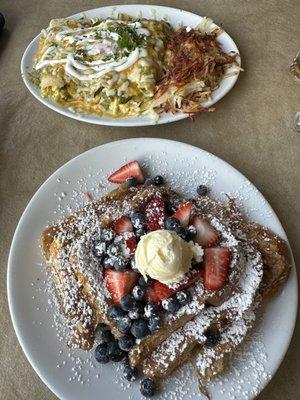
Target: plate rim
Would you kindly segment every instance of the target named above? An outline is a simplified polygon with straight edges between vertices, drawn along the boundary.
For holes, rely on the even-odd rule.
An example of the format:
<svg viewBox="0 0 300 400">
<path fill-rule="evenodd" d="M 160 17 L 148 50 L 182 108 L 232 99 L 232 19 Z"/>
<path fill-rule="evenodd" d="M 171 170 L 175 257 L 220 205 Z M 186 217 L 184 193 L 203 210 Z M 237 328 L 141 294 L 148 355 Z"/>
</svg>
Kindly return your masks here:
<svg viewBox="0 0 300 400">
<path fill-rule="evenodd" d="M 31 366 L 42 381 L 59 399 L 65 399 L 47 379 L 39 369 L 35 362 L 34 357 L 27 351 L 26 346 L 22 337 L 21 330 L 19 330 L 17 319 L 14 313 L 15 304 L 13 298 L 12 288 L 13 272 L 13 259 L 15 251 L 17 239 L 27 214 L 39 193 L 44 190 L 50 180 L 67 166 L 74 162 L 82 156 L 97 149 L 108 147 L 112 147 L 115 145 L 144 141 L 145 139 L 157 142 L 172 143 L 176 143 L 207 154 L 209 156 L 215 157 L 225 163 L 226 167 L 231 169 L 241 177 L 247 180 L 257 191 L 258 195 L 264 199 L 266 205 L 272 212 L 272 216 L 282 231 L 283 237 L 286 241 L 289 249 L 291 259 L 292 267 L 289 279 L 294 287 L 293 292 L 295 299 L 292 311 L 293 316 L 292 323 L 289 328 L 289 337 L 285 344 L 284 349 L 278 362 L 271 374 L 271 378 L 259 390 L 259 394 L 264 389 L 274 377 L 280 366 L 289 348 L 294 332 L 297 318 L 298 302 L 298 286 L 297 271 L 291 247 L 285 231 L 277 215 L 268 201 L 250 180 L 242 173 L 228 162 L 208 151 L 196 146 L 183 142 L 174 140 L 151 137 L 136 138 L 124 139 L 105 143 L 87 150 L 77 155 L 59 167 L 43 182 L 35 192 L 27 204 L 19 220 L 14 233 L 9 251 L 7 266 L 7 296 L 10 316 L 12 321 L 13 327 L 20 345 L 25 355 Z M 256 395 L 248 397 L 248 400 L 254 400 Z"/>
<path fill-rule="evenodd" d="M 189 118 L 190 114 L 166 114 L 165 121 L 159 118 L 157 122 L 149 121 L 143 121 L 141 116 L 137 116 L 133 118 L 141 118 L 141 120 L 134 122 L 132 117 L 117 118 L 102 120 L 100 116 L 86 113 L 87 115 L 96 118 L 92 120 L 87 119 L 84 114 L 71 113 L 68 109 L 56 104 L 49 99 L 42 97 L 38 91 L 33 86 L 27 77 L 27 67 L 25 60 L 32 47 L 36 44 L 42 33 L 38 33 L 30 42 L 22 54 L 20 66 L 22 80 L 29 91 L 38 101 L 48 108 L 57 113 L 78 121 L 88 123 L 93 125 L 122 127 L 155 126 L 179 121 L 184 119 Z M 134 4 L 135 7 L 145 7 L 149 9 L 154 8 L 165 10 L 171 10 L 184 13 L 191 17 L 205 18 L 203 16 L 181 8 L 150 4 Z M 99 10 L 108 11 L 119 7 L 132 6 L 131 4 L 118 4 L 115 5 L 100 7 L 87 10 L 65 17 L 66 18 L 75 18 L 87 12 L 95 12 Z M 223 99 L 234 87 L 239 77 L 240 70 L 236 75 L 229 77 L 230 83 L 227 89 L 222 92 L 217 100 L 208 105 L 209 107 Z M 221 33 L 227 35 L 228 39 L 232 41 L 233 46 L 238 54 L 239 66 L 241 66 L 241 55 L 238 47 L 232 37 L 225 30 Z M 218 27 L 218 26 L 213 20 L 213 24 Z"/>
</svg>

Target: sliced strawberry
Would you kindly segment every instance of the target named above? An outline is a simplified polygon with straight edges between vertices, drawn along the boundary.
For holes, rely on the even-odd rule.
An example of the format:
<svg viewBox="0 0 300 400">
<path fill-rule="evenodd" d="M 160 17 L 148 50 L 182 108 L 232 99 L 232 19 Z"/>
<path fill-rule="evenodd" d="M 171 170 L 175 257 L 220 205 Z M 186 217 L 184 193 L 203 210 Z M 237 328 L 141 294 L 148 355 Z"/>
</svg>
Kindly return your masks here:
<svg viewBox="0 0 300 400">
<path fill-rule="evenodd" d="M 104 274 L 106 281 L 107 287 L 111 295 L 112 300 L 115 304 L 119 304 L 122 297 L 130 292 L 133 287 L 137 281 L 139 275 L 133 271 L 129 271 L 121 272 L 111 269 L 105 269 Z"/>
<path fill-rule="evenodd" d="M 114 223 L 113 228 L 116 233 L 119 234 L 127 232 L 133 232 L 133 227 L 130 220 L 127 216 L 123 216 L 120 218 Z"/>
<path fill-rule="evenodd" d="M 204 254 L 204 285 L 207 289 L 212 290 L 218 290 L 222 288 L 225 284 L 227 279 L 230 261 L 230 250 L 226 248 L 217 247 L 205 249 Z"/>
<path fill-rule="evenodd" d="M 136 239 L 136 237 L 134 236 L 129 237 L 131 238 L 126 239 L 126 247 L 128 248 L 130 255 L 133 255 L 136 249 L 137 244 Z"/>
<path fill-rule="evenodd" d="M 197 232 L 196 236 L 193 240 L 197 243 L 199 244 L 203 247 L 212 247 L 216 245 L 218 241 L 218 234 L 216 230 L 204 219 L 201 216 L 197 215 L 192 218 L 191 224 L 195 227 Z"/>
<path fill-rule="evenodd" d="M 154 281 L 147 289 L 146 294 L 146 300 L 151 303 L 157 303 L 171 296 L 175 293 L 175 290 L 170 288 L 166 285 L 158 281 Z"/>
<path fill-rule="evenodd" d="M 203 276 L 204 270 L 195 270 L 188 273 L 188 281 L 179 286 L 176 290 L 171 288 L 164 284 L 158 281 L 154 281 L 146 290 L 146 300 L 151 303 L 158 303 L 167 298 L 172 296 L 176 291 L 182 290 L 187 288 L 199 280 L 199 278 Z"/>
<path fill-rule="evenodd" d="M 173 216 L 179 220 L 182 227 L 185 228 L 188 226 L 190 218 L 190 216 L 193 205 L 191 202 L 189 202 L 179 206 L 181 207 L 177 210 Z"/>
<path fill-rule="evenodd" d="M 141 169 L 137 161 L 131 161 L 120 168 L 108 177 L 108 181 L 114 183 L 124 183 L 128 178 L 132 177 L 136 178 L 138 184 L 139 182 L 140 184 L 144 182 L 144 177 Z"/>
<path fill-rule="evenodd" d="M 163 229 L 166 217 L 165 203 L 163 197 L 160 195 L 156 195 L 147 203 L 144 209 L 144 213 L 146 218 L 148 231 L 149 230 L 153 231 L 156 230 Z"/>
</svg>

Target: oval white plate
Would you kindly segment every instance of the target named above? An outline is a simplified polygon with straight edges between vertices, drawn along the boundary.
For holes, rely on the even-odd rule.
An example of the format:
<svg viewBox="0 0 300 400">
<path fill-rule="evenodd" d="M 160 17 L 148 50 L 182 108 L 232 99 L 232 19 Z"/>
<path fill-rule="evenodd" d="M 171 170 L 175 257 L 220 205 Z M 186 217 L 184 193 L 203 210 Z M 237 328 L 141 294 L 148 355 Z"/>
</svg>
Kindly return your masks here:
<svg viewBox="0 0 300 400">
<path fill-rule="evenodd" d="M 21 62 L 21 73 L 26 86 L 33 95 L 42 103 L 53 110 L 68 117 L 93 124 L 117 126 L 140 126 L 153 125 L 153 120 L 149 117 L 143 116 L 115 119 L 88 114 L 80 115 L 58 105 L 49 99 L 42 97 L 40 93 L 32 84 L 28 78 L 27 73 L 32 70 L 33 60 L 38 48 L 38 45 L 41 33 L 33 39 L 24 52 Z M 143 17 L 160 19 L 165 18 L 170 22 L 173 27 L 177 28 L 182 24 L 194 27 L 198 25 L 203 17 L 197 15 L 186 11 L 168 7 L 153 5 L 118 5 L 90 10 L 73 15 L 69 18 L 77 18 L 83 15 L 89 18 L 99 17 L 104 18 L 110 16 L 114 13 L 120 12 L 135 16 L 141 13 Z M 204 106 L 208 107 L 214 104 L 229 92 L 236 82 L 238 74 L 224 79 L 217 90 L 213 92 L 211 100 L 207 101 Z M 233 51 L 238 52 L 237 46 L 228 34 L 224 31 L 218 38 L 224 51 L 227 52 Z M 159 117 L 158 124 L 167 123 L 187 118 L 187 114 L 179 114 L 175 115 L 164 113 Z"/>
<path fill-rule="evenodd" d="M 8 265 L 8 300 L 13 324 L 20 343 L 28 359 L 40 377 L 59 398 L 68 400 L 101 398 L 106 399 L 140 399 L 138 383 L 134 383 L 130 389 L 114 383 L 116 379 L 122 381 L 121 373 L 117 371 L 114 365 L 101 366 L 93 364 L 93 352 L 70 351 L 57 335 L 53 323 L 52 311 L 48 304 L 48 295 L 45 291 L 45 266 L 40 265 L 43 261 L 39 245 L 39 237 L 46 224 L 62 217 L 63 211 L 68 205 L 76 208 L 83 204 L 84 198 L 82 193 L 88 190 L 97 196 L 113 186 L 106 183 L 106 177 L 114 170 L 127 161 L 137 159 L 143 164 L 143 168 L 151 175 L 161 173 L 173 187 L 189 196 L 194 194 L 197 184 L 202 183 L 209 185 L 213 195 L 218 197 L 224 191 L 236 197 L 252 219 L 269 227 L 287 241 L 286 235 L 274 212 L 262 195 L 242 174 L 225 162 L 209 153 L 192 146 L 178 142 L 159 139 L 146 139 L 142 138 L 114 142 L 89 150 L 70 161 L 59 169 L 44 183 L 31 200 L 23 214 L 17 227 L 11 247 Z M 297 281 L 294 265 L 291 275 L 277 297 L 270 301 L 246 344 L 239 351 L 229 372 L 210 387 L 214 400 L 232 400 L 232 386 L 238 399 L 251 399 L 265 386 L 280 364 L 290 342 L 295 322 L 297 306 Z M 195 398 L 198 393 L 196 379 L 191 367 L 187 366 L 176 373 L 174 378 L 163 384 L 162 398 L 167 399 L 170 391 L 178 391 L 175 396 L 176 400 Z M 72 368 L 78 371 L 76 376 L 84 380 L 84 384 L 72 380 L 75 373 Z M 102 192 L 97 187 L 99 183 L 106 185 Z M 260 378 L 258 383 L 257 373 Z M 78 365 L 82 365 L 80 371 Z"/>
</svg>

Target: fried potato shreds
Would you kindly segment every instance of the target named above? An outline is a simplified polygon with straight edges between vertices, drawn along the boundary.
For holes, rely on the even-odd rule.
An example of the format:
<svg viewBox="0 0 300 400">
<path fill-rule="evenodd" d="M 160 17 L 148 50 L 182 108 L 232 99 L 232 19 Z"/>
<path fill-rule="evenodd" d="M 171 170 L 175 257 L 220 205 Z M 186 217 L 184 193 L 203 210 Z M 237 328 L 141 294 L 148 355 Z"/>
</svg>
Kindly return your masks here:
<svg viewBox="0 0 300 400">
<path fill-rule="evenodd" d="M 222 79 L 226 76 L 226 68 L 234 64 L 238 66 L 237 59 L 238 54 L 234 53 L 227 54 L 223 52 L 217 38 L 220 30 L 215 30 L 210 33 L 203 33 L 195 29 L 188 29 L 183 27 L 178 30 L 173 32 L 169 38 L 166 51 L 166 61 L 167 67 L 166 72 L 157 85 L 157 89 L 155 94 L 153 107 L 160 107 L 162 111 L 169 111 L 173 113 L 181 112 L 188 113 L 211 112 L 215 108 L 206 108 L 201 104 L 211 97 L 212 92 L 218 88 Z"/>
</svg>

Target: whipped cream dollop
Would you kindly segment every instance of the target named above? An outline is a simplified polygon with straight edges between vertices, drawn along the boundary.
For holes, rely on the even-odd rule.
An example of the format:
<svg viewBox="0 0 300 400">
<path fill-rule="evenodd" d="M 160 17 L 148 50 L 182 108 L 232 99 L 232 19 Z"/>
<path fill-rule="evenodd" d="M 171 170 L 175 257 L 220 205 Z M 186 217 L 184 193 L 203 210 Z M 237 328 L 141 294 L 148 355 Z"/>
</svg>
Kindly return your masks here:
<svg viewBox="0 0 300 400">
<path fill-rule="evenodd" d="M 138 244 L 135 254 L 135 259 L 138 270 L 146 279 L 148 276 L 165 284 L 169 284 L 177 282 L 190 270 L 192 258 L 199 262 L 203 259 L 203 249 L 199 245 L 192 242 L 185 242 L 176 232 L 167 230 L 157 230 L 142 236 Z"/>
</svg>

